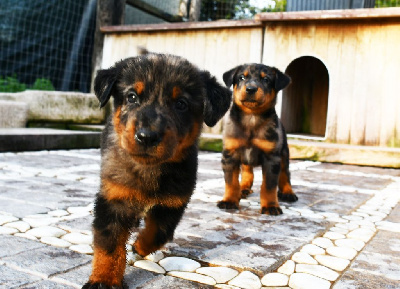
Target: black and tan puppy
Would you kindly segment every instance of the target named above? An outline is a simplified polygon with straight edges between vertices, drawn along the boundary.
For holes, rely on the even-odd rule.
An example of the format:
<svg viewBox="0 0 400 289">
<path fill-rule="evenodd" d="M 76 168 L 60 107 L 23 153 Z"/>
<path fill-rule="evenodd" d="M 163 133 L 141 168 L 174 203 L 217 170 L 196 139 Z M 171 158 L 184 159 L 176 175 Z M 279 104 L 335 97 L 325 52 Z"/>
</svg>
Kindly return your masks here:
<svg viewBox="0 0 400 289">
<path fill-rule="evenodd" d="M 128 288 L 123 281 L 126 258 L 125 246 L 132 228 L 137 227 L 141 219 L 145 219 L 145 227 L 140 232 L 132 250 L 143 256 L 153 252 L 173 238 L 174 231 L 183 214 L 195 187 L 197 166 L 197 141 L 204 121 L 208 126 L 213 126 L 225 113 L 230 106 L 231 92 L 226 87 L 221 85 L 206 71 L 201 71 L 186 60 L 177 56 L 158 54 L 148 54 L 118 62 L 109 69 L 99 71 L 95 80 L 95 92 L 103 107 L 113 95 L 114 101 L 114 112 L 108 121 L 102 136 L 101 151 L 101 185 L 95 203 L 93 227 L 94 237 L 94 253 L 92 274 L 83 288 Z"/>
<path fill-rule="evenodd" d="M 226 209 L 237 209 L 241 198 L 245 197 L 252 192 L 251 188 L 253 183 L 253 167 L 261 165 L 263 178 L 260 193 L 261 213 L 273 215 L 283 214 L 278 202 L 278 197 L 283 200 L 291 202 L 296 201 L 297 197 L 293 192 L 290 182 L 289 163 L 289 152 L 285 130 L 275 111 L 277 93 L 290 83 L 290 78 L 277 69 L 260 64 L 245 64 L 234 68 L 223 74 L 224 83 L 229 87 L 233 84 L 233 102 L 224 122 L 223 149 L 222 164 L 225 180 L 225 193 L 223 199 L 218 202 L 218 207 Z M 241 181 L 239 184 L 239 176 L 241 170 Z"/>
</svg>

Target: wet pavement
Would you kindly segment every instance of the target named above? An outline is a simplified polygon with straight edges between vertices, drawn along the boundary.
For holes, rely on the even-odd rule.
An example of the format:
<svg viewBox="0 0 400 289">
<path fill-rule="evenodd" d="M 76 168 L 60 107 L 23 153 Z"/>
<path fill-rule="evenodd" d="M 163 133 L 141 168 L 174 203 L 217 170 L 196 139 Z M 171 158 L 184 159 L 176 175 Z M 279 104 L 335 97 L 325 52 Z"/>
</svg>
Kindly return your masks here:
<svg viewBox="0 0 400 289">
<path fill-rule="evenodd" d="M 219 210 L 215 203 L 222 198 L 224 186 L 219 153 L 200 152 L 197 187 L 183 218 L 176 231 L 174 240 L 166 245 L 164 249 L 142 260 L 128 251 L 125 279 L 131 288 L 342 288 L 400 288 L 400 170 L 303 161 L 291 161 L 292 185 L 300 200 L 295 203 L 281 202 L 284 214 L 279 216 L 260 215 L 259 190 L 261 183 L 261 170 L 255 170 L 254 193 L 240 203 L 240 210 Z M 100 154 L 98 149 L 49 151 L 13 153 L 0 153 L 0 288 L 80 288 L 90 275 L 92 254 L 91 241 L 91 228 L 93 201 L 99 185 Z M 132 233 L 131 243 L 137 232 Z"/>
</svg>

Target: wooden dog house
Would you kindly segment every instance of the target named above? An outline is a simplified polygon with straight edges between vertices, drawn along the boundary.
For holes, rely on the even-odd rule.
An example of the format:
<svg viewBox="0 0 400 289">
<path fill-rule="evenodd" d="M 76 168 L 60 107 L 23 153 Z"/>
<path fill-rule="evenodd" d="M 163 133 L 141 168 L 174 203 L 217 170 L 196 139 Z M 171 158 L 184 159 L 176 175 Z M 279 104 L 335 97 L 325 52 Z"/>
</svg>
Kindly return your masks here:
<svg viewBox="0 0 400 289">
<path fill-rule="evenodd" d="M 102 66 L 106 67 L 123 58 L 137 55 L 137 46 L 142 46 L 151 51 L 176 54 L 187 58 L 201 68 L 209 70 L 222 81 L 222 73 L 241 63 L 257 62 L 276 67 L 290 75 L 293 83 L 280 94 L 277 110 L 287 129 L 289 137 L 317 140 L 321 142 L 386 147 L 400 147 L 400 18 L 400 8 L 373 9 L 307 11 L 257 14 L 255 20 L 243 21 L 191 22 L 185 23 L 121 26 L 102 27 L 105 37 Z M 216 127 L 211 131 L 218 134 L 222 127 Z"/>
<path fill-rule="evenodd" d="M 395 80 L 400 76 L 400 8 L 381 9 L 337 10 L 262 14 L 256 18 L 265 24 L 263 55 L 262 63 L 268 63 L 285 69 L 293 79 L 292 86 L 283 93 L 281 116 L 290 133 L 308 134 L 312 136 L 321 136 L 323 141 L 361 145 L 400 146 L 400 99 L 399 94 L 400 82 Z M 323 128 L 326 121 L 325 133 Z M 296 95 L 300 98 L 295 100 Z"/>
</svg>

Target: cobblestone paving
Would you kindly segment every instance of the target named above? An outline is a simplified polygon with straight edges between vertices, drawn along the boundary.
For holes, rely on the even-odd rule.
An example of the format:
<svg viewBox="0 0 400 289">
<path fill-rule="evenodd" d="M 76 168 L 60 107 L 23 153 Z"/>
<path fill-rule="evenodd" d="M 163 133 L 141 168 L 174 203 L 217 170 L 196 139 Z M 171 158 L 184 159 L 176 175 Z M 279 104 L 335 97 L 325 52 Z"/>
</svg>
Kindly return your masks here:
<svg viewBox="0 0 400 289">
<path fill-rule="evenodd" d="M 259 189 L 261 182 L 261 170 L 255 170 L 254 193 L 241 202 L 240 210 L 225 211 L 216 208 L 216 202 L 222 198 L 224 187 L 223 175 L 220 166 L 220 154 L 201 152 L 197 187 L 186 212 L 176 231 L 174 240 L 166 245 L 164 249 L 142 259 L 128 251 L 127 258 L 126 282 L 133 288 L 357 288 L 400 288 L 400 170 L 300 161 L 291 161 L 292 184 L 299 198 L 297 203 L 281 203 L 284 213 L 280 216 L 259 215 Z M 90 274 L 92 247 L 91 223 L 94 196 L 97 191 L 99 182 L 99 150 L 73 150 L 26 153 L 0 153 L 0 288 L 80 288 Z M 131 243 L 138 232 L 133 232 Z"/>
</svg>

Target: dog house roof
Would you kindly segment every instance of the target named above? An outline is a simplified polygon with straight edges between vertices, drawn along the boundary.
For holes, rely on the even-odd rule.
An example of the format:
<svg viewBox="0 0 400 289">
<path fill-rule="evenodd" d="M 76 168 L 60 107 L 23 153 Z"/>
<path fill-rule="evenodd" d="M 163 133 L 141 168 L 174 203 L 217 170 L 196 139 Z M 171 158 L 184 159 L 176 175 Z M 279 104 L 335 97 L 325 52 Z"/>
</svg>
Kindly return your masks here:
<svg viewBox="0 0 400 289">
<path fill-rule="evenodd" d="M 376 18 L 396 18 L 400 19 L 400 7 L 393 7 L 391 8 L 380 8 L 358 9 L 332 10 L 303 11 L 286 12 L 268 13 L 260 13 L 255 16 L 255 20 L 264 22 L 275 21 L 294 21 L 317 20 L 343 20 L 352 19 L 356 20 Z"/>
</svg>

